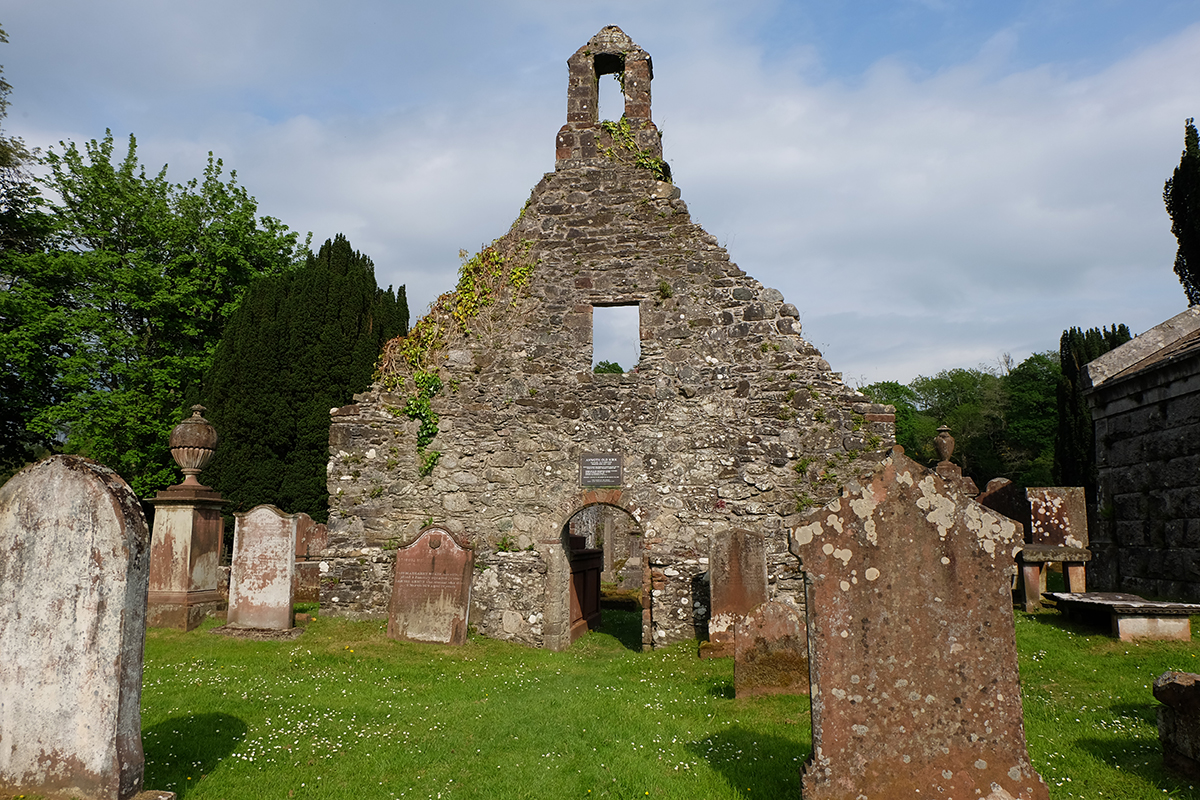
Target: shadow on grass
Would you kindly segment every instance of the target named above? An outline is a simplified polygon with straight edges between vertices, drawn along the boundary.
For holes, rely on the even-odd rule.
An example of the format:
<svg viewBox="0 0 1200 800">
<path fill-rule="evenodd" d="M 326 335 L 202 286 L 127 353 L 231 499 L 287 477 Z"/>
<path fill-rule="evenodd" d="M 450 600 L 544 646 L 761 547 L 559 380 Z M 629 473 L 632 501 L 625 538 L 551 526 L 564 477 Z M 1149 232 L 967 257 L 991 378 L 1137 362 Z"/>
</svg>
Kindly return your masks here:
<svg viewBox="0 0 1200 800">
<path fill-rule="evenodd" d="M 786 738 L 764 734 L 739 725 L 733 725 L 701 741 L 689 746 L 693 753 L 707 762 L 717 772 L 744 798 L 779 798 L 800 796 L 800 770 L 809 757 L 809 750 Z"/>
<path fill-rule="evenodd" d="M 1108 611 L 1104 610 L 1094 611 L 1090 613 L 1086 610 L 1069 618 L 1063 613 L 1055 609 L 1046 608 L 1038 612 L 1024 614 L 1025 618 L 1044 626 L 1056 628 L 1071 634 L 1089 636 L 1106 636 L 1111 637 L 1111 618 Z"/>
<path fill-rule="evenodd" d="M 600 625 L 596 632 L 613 636 L 624 648 L 637 652 L 642 652 L 642 612 L 610 608 L 604 608 L 602 612 Z"/>
<path fill-rule="evenodd" d="M 246 734 L 248 727 L 241 719 L 224 713 L 202 713 L 170 718 L 143 731 L 143 745 L 146 766 L 144 784 L 149 789 L 173 791 L 181 799 L 224 759 L 231 755 Z"/>
<path fill-rule="evenodd" d="M 1194 790 L 1198 782 L 1169 772 L 1164 765 L 1161 746 L 1155 745 L 1147 748 L 1145 739 L 1125 737 L 1121 738 L 1082 738 L 1077 740 L 1077 745 L 1105 764 L 1119 768 L 1123 772 L 1137 777 L 1166 794 L 1183 797 L 1196 797 Z M 1132 709 L 1141 710 L 1142 706 L 1128 706 Z"/>
</svg>

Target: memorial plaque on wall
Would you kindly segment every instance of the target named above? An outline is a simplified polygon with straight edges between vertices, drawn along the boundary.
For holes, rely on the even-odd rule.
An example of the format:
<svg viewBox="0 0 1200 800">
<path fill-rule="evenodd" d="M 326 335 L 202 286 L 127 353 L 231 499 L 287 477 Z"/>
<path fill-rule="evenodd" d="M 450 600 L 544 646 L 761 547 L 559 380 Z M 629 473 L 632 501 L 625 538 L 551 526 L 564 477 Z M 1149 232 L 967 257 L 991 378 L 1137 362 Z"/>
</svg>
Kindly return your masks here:
<svg viewBox="0 0 1200 800">
<path fill-rule="evenodd" d="M 466 643 L 468 611 L 474 564 L 474 550 L 460 546 L 450 533 L 440 528 L 428 528 L 411 545 L 397 549 L 393 590 L 390 604 L 387 634 L 393 639 L 451 644 Z"/>
<path fill-rule="evenodd" d="M 582 487 L 614 487 L 621 486 L 623 482 L 622 457 L 621 453 L 585 453 L 581 455 L 580 466 L 580 481 Z"/>
</svg>

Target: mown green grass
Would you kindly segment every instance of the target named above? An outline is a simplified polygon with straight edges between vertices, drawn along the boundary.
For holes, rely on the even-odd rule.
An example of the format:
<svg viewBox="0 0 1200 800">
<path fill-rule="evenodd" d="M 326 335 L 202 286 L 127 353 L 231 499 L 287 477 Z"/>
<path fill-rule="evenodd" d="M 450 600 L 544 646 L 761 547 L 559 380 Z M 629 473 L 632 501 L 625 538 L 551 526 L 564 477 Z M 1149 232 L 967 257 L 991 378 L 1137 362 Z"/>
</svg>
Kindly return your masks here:
<svg viewBox="0 0 1200 800">
<path fill-rule="evenodd" d="M 235 640 L 207 633 L 213 623 L 187 634 L 155 629 L 147 635 L 143 720 L 147 788 L 169 789 L 190 800 L 258 798 L 756 798 L 799 797 L 798 770 L 812 749 L 807 697 L 733 698 L 731 660 L 698 660 L 694 642 L 643 654 L 640 650 L 640 614 L 605 610 L 606 627 L 585 637 L 564 653 L 550 653 L 475 637 L 459 648 L 391 642 L 381 624 L 319 618 L 294 642 Z M 1031 616 L 1018 614 L 1017 628 L 1030 755 L 1056 798 L 1200 798 L 1190 784 L 1172 779 L 1162 768 L 1150 682 L 1165 669 L 1200 670 L 1191 643 L 1126 644 L 1069 626 L 1054 611 Z"/>
</svg>

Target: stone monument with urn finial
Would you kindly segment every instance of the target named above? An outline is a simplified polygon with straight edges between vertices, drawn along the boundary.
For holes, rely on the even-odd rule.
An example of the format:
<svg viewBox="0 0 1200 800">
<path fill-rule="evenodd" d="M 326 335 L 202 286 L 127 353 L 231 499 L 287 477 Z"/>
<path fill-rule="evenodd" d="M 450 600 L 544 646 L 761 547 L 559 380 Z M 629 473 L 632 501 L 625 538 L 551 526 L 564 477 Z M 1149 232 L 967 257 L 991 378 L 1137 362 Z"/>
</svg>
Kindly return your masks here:
<svg viewBox="0 0 1200 800">
<path fill-rule="evenodd" d="M 197 476 L 211 459 L 219 440 L 216 430 L 203 416 L 204 406 L 192 406 L 192 415 L 173 428 L 170 438 L 171 454 L 186 476 L 182 483 L 160 491 L 151 501 L 155 507 L 151 546 L 147 620 L 149 626 L 190 630 L 198 626 L 208 613 L 218 610 L 222 602 L 218 591 L 219 569 L 223 540 L 222 497 L 218 492 L 199 483 Z"/>
<path fill-rule="evenodd" d="M 979 491 L 972 478 L 963 475 L 962 468 L 950 461 L 955 448 L 955 441 L 948 426 L 943 425 L 938 428 L 938 434 L 934 441 L 934 448 L 938 453 L 940 461 L 935 468 L 936 473 L 955 490 L 970 497 L 978 496 Z"/>
</svg>

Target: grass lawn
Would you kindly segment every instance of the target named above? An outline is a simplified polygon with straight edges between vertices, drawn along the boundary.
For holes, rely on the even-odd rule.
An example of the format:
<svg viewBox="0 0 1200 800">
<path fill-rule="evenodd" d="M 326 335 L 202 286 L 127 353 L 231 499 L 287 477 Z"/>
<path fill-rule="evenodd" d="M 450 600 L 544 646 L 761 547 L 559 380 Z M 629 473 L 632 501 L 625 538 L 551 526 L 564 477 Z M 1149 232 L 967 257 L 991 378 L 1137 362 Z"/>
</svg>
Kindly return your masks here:
<svg viewBox="0 0 1200 800">
<path fill-rule="evenodd" d="M 605 610 L 605 627 L 584 637 L 565 653 L 545 652 L 476 637 L 459 648 L 394 642 L 385 636 L 385 624 L 318 618 L 293 642 L 235 640 L 207 633 L 214 623 L 187 634 L 155 628 L 147 636 L 143 699 L 146 787 L 173 790 L 189 800 L 272 798 L 756 798 L 799 797 L 798 769 L 809 756 L 811 735 L 808 697 L 733 698 L 731 660 L 698 660 L 694 642 L 643 654 L 640 649 L 640 614 Z M 1053 798 L 1198 798 L 1200 792 L 1163 772 L 1150 683 L 1168 668 L 1200 672 L 1195 643 L 1126 644 L 1067 624 L 1051 610 L 1035 615 L 1016 614 L 1029 751 Z"/>
</svg>

